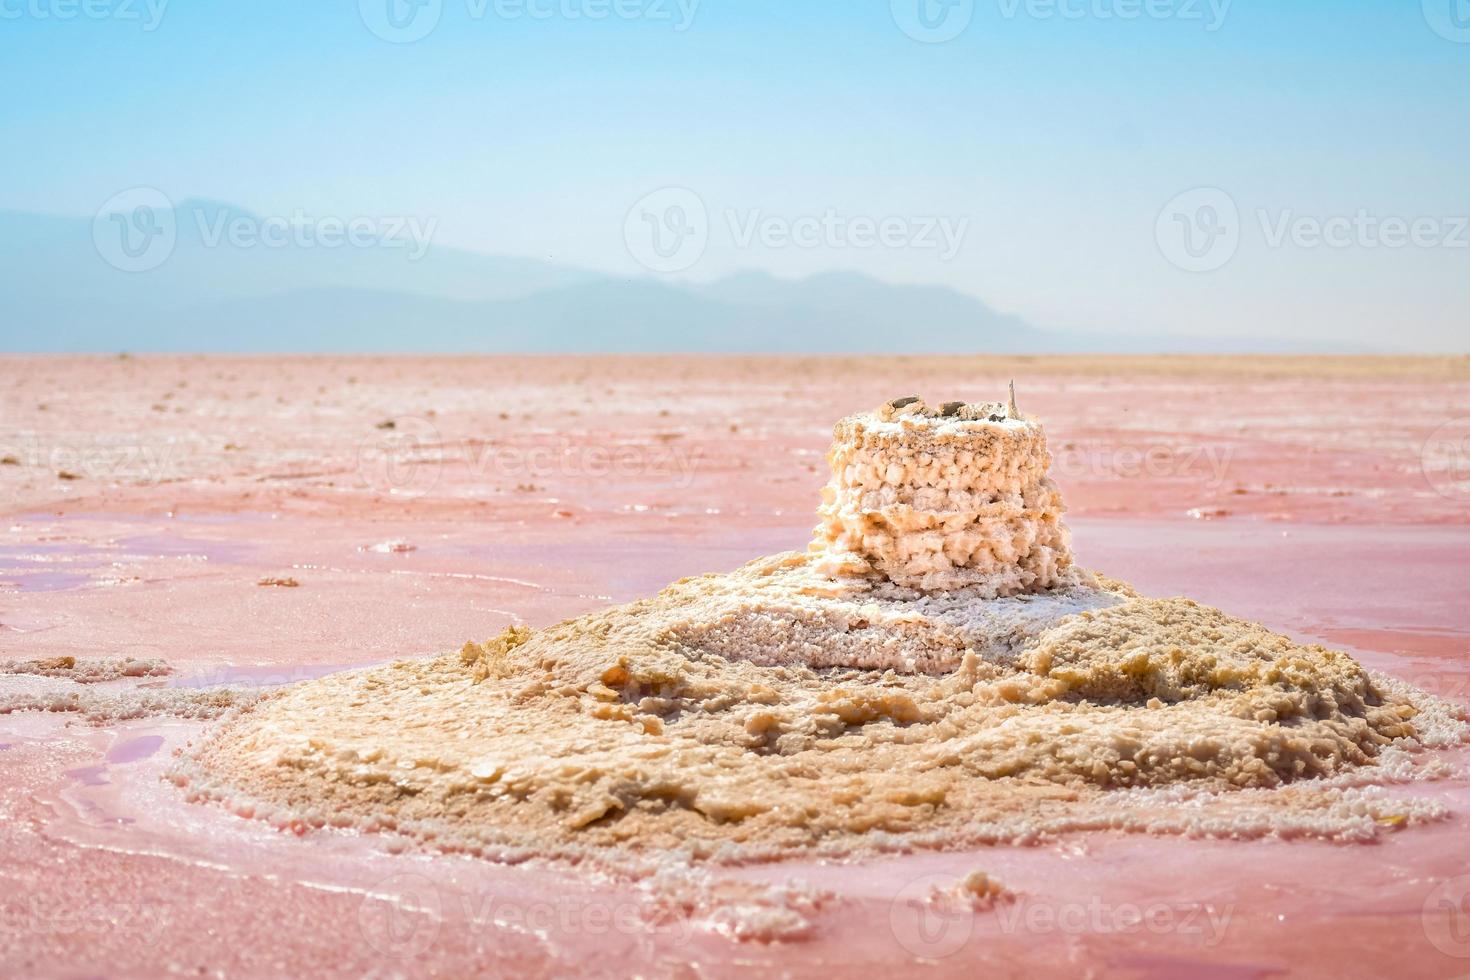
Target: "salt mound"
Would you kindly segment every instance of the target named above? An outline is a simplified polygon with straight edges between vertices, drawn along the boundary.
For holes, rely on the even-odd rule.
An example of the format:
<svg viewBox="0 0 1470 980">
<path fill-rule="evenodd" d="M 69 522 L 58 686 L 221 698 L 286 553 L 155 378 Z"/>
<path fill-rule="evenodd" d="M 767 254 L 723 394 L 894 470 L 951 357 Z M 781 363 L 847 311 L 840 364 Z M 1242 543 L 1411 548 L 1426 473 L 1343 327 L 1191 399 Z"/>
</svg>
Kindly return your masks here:
<svg viewBox="0 0 1470 980">
<path fill-rule="evenodd" d="M 1308 834 L 1361 837 L 1444 813 L 1436 804 L 1369 792 L 1370 784 L 1422 777 L 1415 752 L 1465 739 L 1468 726 L 1445 702 L 1363 670 L 1349 655 L 1297 642 L 1184 598 L 1152 599 L 1072 567 L 1040 427 L 1008 409 L 949 405 L 934 414 L 903 400 L 839 425 L 816 547 L 756 560 L 734 572 L 683 579 L 653 597 L 534 631 L 521 626 L 450 656 L 334 675 L 274 694 L 217 729 L 175 773 L 192 792 L 286 821 L 395 829 L 478 853 L 600 858 L 660 854 L 719 859 L 1025 839 L 1046 833 L 1103 827 L 1163 832 Z"/>
</svg>

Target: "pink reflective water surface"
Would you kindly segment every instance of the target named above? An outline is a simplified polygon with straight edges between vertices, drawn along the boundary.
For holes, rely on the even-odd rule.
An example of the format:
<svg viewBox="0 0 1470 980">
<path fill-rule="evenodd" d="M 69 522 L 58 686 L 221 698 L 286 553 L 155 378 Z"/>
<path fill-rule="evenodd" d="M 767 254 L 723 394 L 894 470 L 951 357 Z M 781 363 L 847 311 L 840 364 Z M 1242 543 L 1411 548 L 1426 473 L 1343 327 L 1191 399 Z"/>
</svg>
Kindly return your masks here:
<svg viewBox="0 0 1470 980">
<path fill-rule="evenodd" d="M 713 362 L 694 359 L 309 361 L 77 358 L 0 364 L 7 377 L 0 483 L 0 659 L 132 657 L 167 661 L 173 674 L 104 682 L 92 688 L 272 685 L 455 647 L 519 621 L 539 625 L 647 593 L 674 579 L 806 543 L 831 420 L 894 394 L 986 398 L 1016 373 L 1024 407 L 1046 419 L 1081 561 L 1153 594 L 1186 594 L 1299 637 L 1350 650 L 1368 665 L 1470 704 L 1470 495 L 1422 465 L 1423 447 L 1448 420 L 1470 415 L 1470 383 L 1440 368 L 1334 373 L 1160 371 L 1131 361 L 1111 373 L 1046 362 Z M 95 725 L 75 712 L 0 714 L 0 973 L 58 975 L 561 974 L 727 976 L 753 969 L 795 977 L 920 970 L 932 976 L 1453 976 L 1470 971 L 1470 782 L 1460 776 L 1387 792 L 1435 797 L 1453 810 L 1449 821 L 1386 834 L 1376 843 L 1202 840 L 1099 834 L 969 852 L 896 855 L 857 863 L 796 862 L 717 871 L 720 880 L 786 887 L 812 925 L 804 940 L 780 943 L 739 942 L 693 910 L 657 915 L 640 886 L 556 869 L 426 853 L 371 834 L 289 831 L 185 800 L 160 774 L 206 723 L 161 716 Z M 971 916 L 934 915 L 914 902 L 932 885 L 977 868 L 997 877 L 1021 897 L 1012 905 Z M 0 674 L 0 694 L 30 691 L 71 682 Z M 1357 413 L 1364 404 L 1395 406 L 1368 426 Z M 266 578 L 294 578 L 296 588 L 258 586 Z"/>
</svg>

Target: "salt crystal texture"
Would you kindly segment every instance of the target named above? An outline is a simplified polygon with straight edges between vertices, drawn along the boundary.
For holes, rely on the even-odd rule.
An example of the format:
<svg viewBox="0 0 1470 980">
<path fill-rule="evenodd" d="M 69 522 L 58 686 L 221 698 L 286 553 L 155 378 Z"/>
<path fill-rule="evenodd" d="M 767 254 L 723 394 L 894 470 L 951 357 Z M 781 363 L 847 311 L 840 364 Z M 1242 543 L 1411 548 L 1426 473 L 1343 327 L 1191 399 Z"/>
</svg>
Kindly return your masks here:
<svg viewBox="0 0 1470 980">
<path fill-rule="evenodd" d="M 1470 732 L 1461 708 L 1365 670 L 1347 654 L 1296 641 L 1182 597 L 1154 599 L 1073 566 L 1041 427 L 1009 406 L 949 403 L 934 412 L 913 398 L 838 423 L 816 541 L 809 550 L 761 557 L 732 572 L 683 578 L 656 595 L 540 629 L 518 626 L 453 654 L 333 675 L 285 689 L 239 711 L 180 761 L 174 777 L 196 798 L 217 798 L 258 813 L 331 814 L 365 828 L 389 828 L 465 853 L 563 858 L 593 866 L 744 860 L 1015 841 L 1080 830 L 1332 837 L 1359 840 L 1447 815 L 1441 803 L 1380 792 L 1382 785 L 1438 775 L 1423 749 L 1463 744 Z M 801 927 L 790 908 L 757 907 L 755 932 L 782 939 Z"/>
<path fill-rule="evenodd" d="M 829 457 L 832 478 L 825 488 L 811 550 L 821 554 L 817 569 L 830 576 L 880 578 L 927 592 L 969 588 L 990 599 L 1077 584 L 1060 491 L 1048 475 L 1050 458 L 1042 425 L 998 404 L 949 403 L 933 410 L 917 399 L 898 399 L 873 412 L 847 417 L 837 424 Z"/>
</svg>

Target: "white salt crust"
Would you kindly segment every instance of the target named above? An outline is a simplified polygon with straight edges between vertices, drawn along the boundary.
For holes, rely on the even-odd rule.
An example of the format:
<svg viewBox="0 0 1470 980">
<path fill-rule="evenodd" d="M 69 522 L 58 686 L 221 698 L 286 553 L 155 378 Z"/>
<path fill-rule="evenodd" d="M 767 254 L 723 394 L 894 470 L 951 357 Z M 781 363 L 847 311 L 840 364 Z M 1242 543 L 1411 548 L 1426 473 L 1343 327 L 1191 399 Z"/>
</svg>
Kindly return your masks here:
<svg viewBox="0 0 1470 980">
<path fill-rule="evenodd" d="M 126 678 L 157 677 L 169 675 L 173 670 L 166 662 L 155 659 L 120 658 L 83 659 L 67 656 L 33 660 L 12 660 L 0 662 L 0 674 L 27 675 L 65 678 L 80 684 L 99 683 Z"/>
<path fill-rule="evenodd" d="M 1035 421 L 1003 416 L 1000 406 L 947 405 L 942 415 L 915 401 L 895 409 L 896 401 L 874 412 L 847 417 L 837 424 L 829 457 L 831 478 L 824 490 L 811 550 L 822 555 L 817 569 L 832 577 L 877 577 L 927 592 L 970 588 L 977 597 L 992 598 L 1067 586 L 1076 582 L 1060 491 L 1047 475 L 1051 460 L 1042 426 Z"/>
<path fill-rule="evenodd" d="M 236 708 L 253 703 L 262 693 L 256 690 L 224 686 L 197 689 L 144 687 L 129 683 L 172 672 L 162 661 L 147 661 L 151 668 L 145 673 L 137 672 L 138 661 L 102 661 L 78 662 L 76 675 L 38 670 L 0 670 L 0 716 L 21 712 L 75 713 L 94 726 L 126 720 L 163 716 L 197 719 L 216 719 Z"/>
</svg>

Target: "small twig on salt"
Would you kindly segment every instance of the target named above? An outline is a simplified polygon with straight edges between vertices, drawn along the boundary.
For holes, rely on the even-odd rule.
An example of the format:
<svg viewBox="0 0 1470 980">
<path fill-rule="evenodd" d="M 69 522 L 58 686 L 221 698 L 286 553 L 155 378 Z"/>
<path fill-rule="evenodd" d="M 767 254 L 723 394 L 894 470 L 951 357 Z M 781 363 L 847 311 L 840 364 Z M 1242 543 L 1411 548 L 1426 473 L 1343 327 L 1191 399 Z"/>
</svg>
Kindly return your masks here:
<svg viewBox="0 0 1470 980">
<path fill-rule="evenodd" d="M 1014 420 L 1021 420 L 1022 417 L 1017 408 L 1015 398 L 1015 388 L 1013 379 L 1009 384 L 1008 418 Z"/>
</svg>

